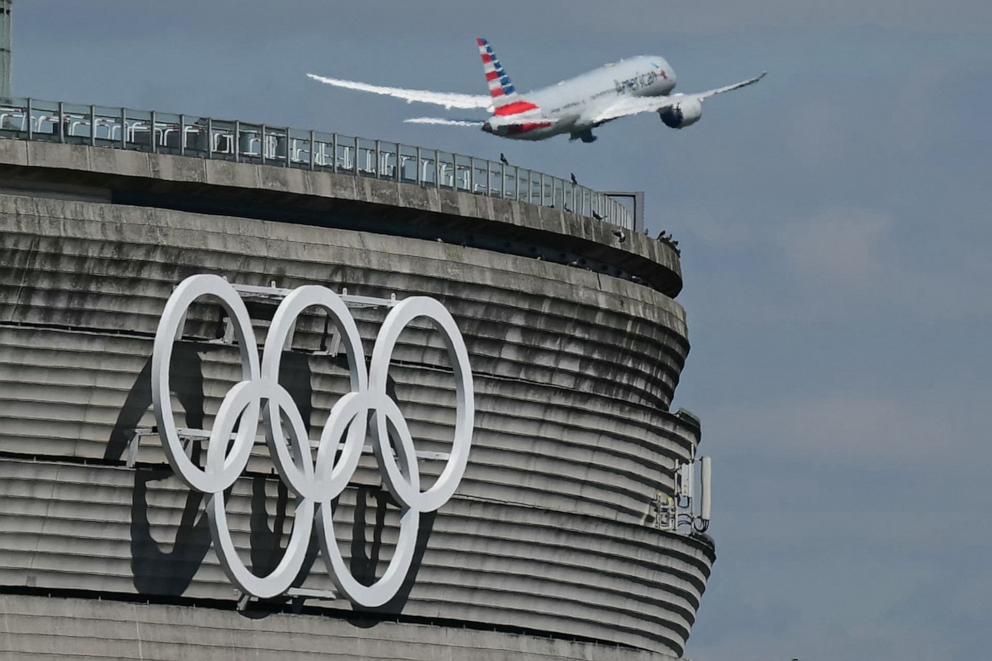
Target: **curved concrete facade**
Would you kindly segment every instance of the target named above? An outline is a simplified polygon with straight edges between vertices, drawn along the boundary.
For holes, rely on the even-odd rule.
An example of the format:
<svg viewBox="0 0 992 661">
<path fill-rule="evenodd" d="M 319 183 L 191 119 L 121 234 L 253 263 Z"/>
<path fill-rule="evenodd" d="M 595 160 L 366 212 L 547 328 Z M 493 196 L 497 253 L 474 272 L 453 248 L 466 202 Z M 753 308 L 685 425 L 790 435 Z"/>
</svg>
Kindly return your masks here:
<svg viewBox="0 0 992 661">
<path fill-rule="evenodd" d="M 709 543 L 644 525 L 655 494 L 673 492 L 673 467 L 693 456 L 700 430 L 691 419 L 668 411 L 688 349 L 684 311 L 671 297 L 682 286 L 677 256 L 669 247 L 635 235 L 619 245 L 611 231 L 583 218 L 519 203 L 369 180 L 344 191 L 338 175 L 83 147 L 0 141 L 0 427 L 0 600 L 0 612 L 16 624 L 0 635 L 0 651 L 59 654 L 99 634 L 77 631 L 85 620 L 108 630 L 104 657 L 132 657 L 142 629 L 155 633 L 156 658 L 185 658 L 201 646 L 278 651 L 286 659 L 313 658 L 313 645 L 347 658 L 652 658 L 682 655 L 715 555 Z M 433 295 L 452 312 L 466 340 L 475 378 L 477 418 L 469 466 L 455 497 L 434 515 L 423 517 L 414 569 L 400 594 L 387 605 L 359 617 L 347 600 L 309 600 L 298 614 L 292 598 L 249 604 L 250 618 L 233 612 L 238 597 L 215 559 L 201 499 L 173 476 L 155 436 L 141 443 L 133 468 L 124 463 L 134 429 L 153 426 L 149 377 L 152 336 L 171 288 L 190 274 L 219 273 L 237 284 L 294 287 L 313 282 L 367 297 Z M 405 331 L 393 357 L 392 386 L 420 450 L 445 451 L 455 416 L 453 381 L 441 339 L 422 326 Z M 237 349 L 216 341 L 225 331 L 216 307 L 192 307 L 184 340 L 175 346 L 175 398 L 181 426 L 209 429 L 221 400 L 240 375 Z M 276 476 L 263 444 L 226 501 L 230 522 L 245 559 L 259 571 L 277 562 L 292 525 L 294 502 Z M 338 541 L 356 576 L 371 576 L 396 544 L 398 513 L 383 490 L 374 459 L 368 455 L 337 506 Z M 326 350 L 328 337 L 322 316 L 302 317 L 281 375 L 317 439 L 333 402 L 348 389 L 347 368 Z M 380 307 L 354 311 L 368 350 L 384 315 Z M 332 587 L 318 558 L 302 587 L 323 591 Z M 528 244 L 568 254 L 569 263 L 526 256 Z M 250 308 L 260 339 L 273 307 L 254 303 Z M 420 468 L 429 481 L 444 465 L 424 460 Z M 169 626 L 196 621 L 185 634 L 173 634 Z M 112 632 L 118 621 L 132 622 L 127 633 Z M 288 638 L 271 643 L 272 630 Z M 216 166 L 218 173 L 188 174 Z"/>
</svg>

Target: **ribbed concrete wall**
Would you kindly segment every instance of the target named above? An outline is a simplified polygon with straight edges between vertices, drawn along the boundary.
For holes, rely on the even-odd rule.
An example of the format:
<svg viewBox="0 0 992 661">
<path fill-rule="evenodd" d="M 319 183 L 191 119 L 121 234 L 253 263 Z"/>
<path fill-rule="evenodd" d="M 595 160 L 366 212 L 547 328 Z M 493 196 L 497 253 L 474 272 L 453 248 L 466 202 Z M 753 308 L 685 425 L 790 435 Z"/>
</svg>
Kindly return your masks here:
<svg viewBox="0 0 992 661">
<path fill-rule="evenodd" d="M 469 467 L 454 499 L 422 524 L 417 567 L 401 596 L 381 610 L 402 617 L 495 626 L 503 632 L 480 634 L 478 646 L 552 658 L 605 658 L 592 643 L 540 643 L 529 631 L 564 639 L 576 637 L 626 646 L 608 658 L 640 658 L 635 650 L 679 656 L 688 636 L 714 558 L 711 548 L 687 537 L 659 532 L 642 523 L 656 491 L 671 492 L 673 463 L 688 458 L 699 439 L 698 428 L 667 411 L 687 352 L 684 314 L 680 306 L 657 290 L 585 270 L 473 248 L 354 231 L 32 196 L 0 196 L 0 454 L 0 587 L 142 597 L 234 601 L 233 589 L 216 562 L 200 500 L 171 475 L 155 437 L 142 445 L 136 470 L 120 465 L 134 427 L 152 426 L 149 385 L 150 342 L 165 301 L 176 283 L 192 273 L 214 272 L 240 284 L 292 287 L 315 282 L 369 297 L 432 295 L 453 313 L 466 339 L 475 375 L 478 416 Z M 453 420 L 453 384 L 441 343 L 433 333 L 417 327 L 402 336 L 391 371 L 395 393 L 421 450 L 444 450 Z M 209 428 L 221 400 L 240 373 L 236 349 L 208 341 L 223 334 L 216 307 L 193 307 L 185 341 L 177 345 L 176 403 L 184 426 Z M 271 565 L 292 524 L 293 501 L 273 476 L 263 445 L 227 502 L 236 540 L 256 569 Z M 396 510 L 386 504 L 372 457 L 367 457 L 336 511 L 340 544 L 357 575 L 372 570 L 367 556 L 389 558 L 396 537 Z M 322 318 L 305 316 L 298 324 L 294 350 L 283 359 L 285 381 L 317 438 L 333 401 L 347 390 L 347 371 L 337 360 L 313 353 L 326 339 Z M 66 611 L 37 625 L 54 651 L 60 645 L 58 617 L 85 616 L 86 609 L 70 601 Z M 384 313 L 368 308 L 355 312 L 368 352 Z M 413 630 L 395 623 L 374 628 L 366 644 L 382 639 L 385 651 Z M 131 618 L 155 629 L 182 607 L 151 606 Z M 421 658 L 459 657 L 430 627 Z M 39 608 L 36 597 L 5 597 L 2 606 L 21 617 Z M 320 636 L 356 635 L 340 620 L 315 618 Z M 319 558 L 304 587 L 329 588 Z M 260 342 L 272 308 L 251 306 Z M 17 627 L 0 640 L 13 650 L 31 644 Z M 287 628 L 312 626 L 289 616 L 271 615 Z M 437 474 L 440 462 L 422 462 L 424 475 Z M 218 622 L 235 615 L 211 611 Z M 252 633 L 242 644 L 262 645 Z M 340 600 L 323 606 L 349 610 Z"/>
<path fill-rule="evenodd" d="M 243 617 L 231 612 L 149 604 L 132 604 L 101 601 L 0 595 L 0 620 L 6 623 L 6 631 L 0 633 L 0 659 L 13 661 L 22 659 L 113 658 L 156 660 L 188 659 L 228 661 L 254 660 L 317 661 L 361 659 L 379 661 L 402 659 L 413 661 L 543 661 L 547 659 L 583 661 L 609 659 L 617 661 L 648 661 L 656 657 L 643 651 L 556 639 L 443 627 L 383 622 L 372 628 L 360 628 L 345 621 L 310 615 L 272 615 L 264 619 Z"/>
<path fill-rule="evenodd" d="M 404 615 L 497 624 L 627 644 L 656 651 L 679 652 L 688 633 L 707 575 L 710 559 L 703 550 L 674 535 L 659 536 L 648 528 L 634 528 L 599 519 L 510 504 L 458 497 L 451 500 L 431 524 L 407 600 L 384 606 L 385 613 L 401 609 Z M 4 585 L 233 599 L 232 586 L 216 562 L 204 516 L 181 524 L 189 516 L 190 491 L 165 471 L 136 471 L 119 468 L 0 460 L 0 494 L 6 503 L 0 521 L 4 533 L 0 548 L 0 580 Z M 228 497 L 228 517 L 237 543 L 247 550 L 252 540 L 251 562 L 271 567 L 278 559 L 269 522 L 259 521 L 264 493 L 272 520 L 285 514 L 284 531 L 291 527 L 292 503 L 277 508 L 277 484 L 246 476 Z M 335 516 L 340 523 L 338 540 L 347 560 L 352 557 L 356 498 L 367 496 L 360 519 L 373 521 L 377 505 L 371 494 L 354 489 L 343 495 Z M 395 540 L 394 511 L 389 507 L 381 539 L 383 557 L 389 556 Z M 327 590 L 332 586 L 318 562 L 303 587 Z M 346 602 L 337 601 L 333 606 L 348 609 Z"/>
</svg>

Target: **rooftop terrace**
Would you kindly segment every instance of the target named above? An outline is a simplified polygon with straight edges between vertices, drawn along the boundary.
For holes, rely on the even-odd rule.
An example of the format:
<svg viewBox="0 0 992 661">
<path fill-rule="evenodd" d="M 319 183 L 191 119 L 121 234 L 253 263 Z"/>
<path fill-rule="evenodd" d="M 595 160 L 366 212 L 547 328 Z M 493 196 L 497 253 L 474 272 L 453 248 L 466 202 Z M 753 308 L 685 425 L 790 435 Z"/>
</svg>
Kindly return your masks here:
<svg viewBox="0 0 992 661">
<path fill-rule="evenodd" d="M 22 98 L 0 99 L 0 137 L 177 155 L 331 172 L 465 192 L 564 210 L 633 231 L 642 229 L 638 213 L 617 199 L 632 195 L 599 192 L 563 179 L 522 167 L 454 153 L 374 139 L 198 116 Z"/>
</svg>

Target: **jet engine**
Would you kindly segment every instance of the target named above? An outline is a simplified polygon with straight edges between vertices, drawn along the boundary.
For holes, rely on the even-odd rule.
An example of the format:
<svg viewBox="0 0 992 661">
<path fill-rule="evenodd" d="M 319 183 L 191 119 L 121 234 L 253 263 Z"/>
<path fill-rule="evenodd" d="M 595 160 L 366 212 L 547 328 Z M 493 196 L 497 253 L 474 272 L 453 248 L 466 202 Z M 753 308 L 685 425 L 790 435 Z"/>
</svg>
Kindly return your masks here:
<svg viewBox="0 0 992 661">
<path fill-rule="evenodd" d="M 670 128 L 680 129 L 695 123 L 701 118 L 702 108 L 702 103 L 699 99 L 692 96 L 687 97 L 679 100 L 672 105 L 659 111 L 659 115 L 663 123 Z"/>
</svg>

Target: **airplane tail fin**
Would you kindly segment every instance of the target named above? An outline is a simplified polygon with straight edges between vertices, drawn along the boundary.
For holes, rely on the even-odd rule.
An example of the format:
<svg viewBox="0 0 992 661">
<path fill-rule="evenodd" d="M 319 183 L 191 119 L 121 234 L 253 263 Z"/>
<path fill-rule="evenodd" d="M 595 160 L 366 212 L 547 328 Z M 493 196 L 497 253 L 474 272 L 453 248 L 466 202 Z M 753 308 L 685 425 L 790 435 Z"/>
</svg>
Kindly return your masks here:
<svg viewBox="0 0 992 661">
<path fill-rule="evenodd" d="M 482 60 L 484 72 L 493 102 L 493 106 L 497 109 L 515 102 L 518 98 L 514 86 L 494 53 L 492 48 L 486 39 L 480 37 L 476 40 Z"/>
</svg>

